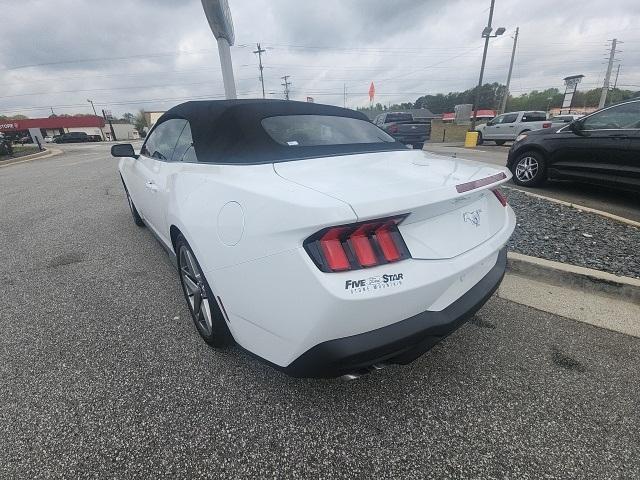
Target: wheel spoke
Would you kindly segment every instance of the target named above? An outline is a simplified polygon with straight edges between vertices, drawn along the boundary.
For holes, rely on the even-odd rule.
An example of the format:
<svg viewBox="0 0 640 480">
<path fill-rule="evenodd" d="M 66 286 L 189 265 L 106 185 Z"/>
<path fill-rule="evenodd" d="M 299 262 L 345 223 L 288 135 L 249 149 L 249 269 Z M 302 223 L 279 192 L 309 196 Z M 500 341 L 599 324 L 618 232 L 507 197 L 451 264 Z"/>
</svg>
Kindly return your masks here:
<svg viewBox="0 0 640 480">
<path fill-rule="evenodd" d="M 197 288 L 197 289 L 193 294 L 193 310 L 195 314 L 199 316 L 200 311 L 202 302 L 202 297 L 199 288 Z"/>
<path fill-rule="evenodd" d="M 190 278 L 190 276 L 185 273 L 183 273 L 183 280 L 186 288 L 189 294 L 194 294 L 199 291 L 198 285 Z"/>
</svg>

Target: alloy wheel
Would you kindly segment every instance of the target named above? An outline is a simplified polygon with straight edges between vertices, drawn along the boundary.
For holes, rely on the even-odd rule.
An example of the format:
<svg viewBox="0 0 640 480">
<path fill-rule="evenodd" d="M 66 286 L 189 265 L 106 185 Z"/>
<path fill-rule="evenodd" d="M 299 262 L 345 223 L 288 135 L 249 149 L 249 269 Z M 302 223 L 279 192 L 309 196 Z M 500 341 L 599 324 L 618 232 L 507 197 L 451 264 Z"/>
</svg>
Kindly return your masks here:
<svg viewBox="0 0 640 480">
<path fill-rule="evenodd" d="M 520 181 L 524 183 L 531 182 L 536 176 L 538 172 L 539 168 L 539 164 L 535 157 L 527 156 L 520 159 L 517 164 L 515 172 L 516 178 Z"/>
<path fill-rule="evenodd" d="M 198 325 L 206 336 L 211 336 L 213 328 L 212 323 L 212 318 L 205 280 L 192 254 L 187 247 L 183 246 L 180 250 L 180 272 L 183 288 L 191 310 Z"/>
</svg>

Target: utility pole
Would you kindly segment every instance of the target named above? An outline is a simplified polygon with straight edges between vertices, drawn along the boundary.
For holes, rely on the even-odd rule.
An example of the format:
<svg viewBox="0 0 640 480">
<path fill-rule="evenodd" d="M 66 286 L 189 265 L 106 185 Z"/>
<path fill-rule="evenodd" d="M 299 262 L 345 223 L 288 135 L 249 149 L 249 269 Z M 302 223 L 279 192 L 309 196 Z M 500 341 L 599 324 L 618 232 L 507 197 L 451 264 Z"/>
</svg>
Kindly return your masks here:
<svg viewBox="0 0 640 480">
<path fill-rule="evenodd" d="M 621 65 L 619 64 L 618 63 L 616 75 L 613 88 L 615 89 L 617 88 L 617 84 L 620 70 Z"/>
<path fill-rule="evenodd" d="M 599 103 L 598 108 L 603 108 L 605 104 L 609 88 L 610 80 L 613 64 L 615 58 L 617 39 L 613 39 L 611 42 L 611 49 L 610 51 L 608 65 L 606 73 Z"/>
<path fill-rule="evenodd" d="M 500 108 L 499 113 L 504 113 L 509 94 L 509 90 L 513 67 L 517 44 L 519 31 L 519 27 L 517 27 L 515 33 L 511 58 L 508 74 L 506 85 Z"/>
<path fill-rule="evenodd" d="M 55 115 L 55 111 L 54 113 L 53 107 L 50 107 L 51 111 L 51 113 L 54 117 Z"/>
<path fill-rule="evenodd" d="M 473 114 L 470 131 L 474 131 L 477 119 L 477 112 L 479 104 L 480 91 L 482 84 L 488 48 L 490 38 L 494 38 L 505 33 L 505 28 L 501 27 L 497 29 L 495 35 L 491 35 L 492 29 L 492 22 L 495 0 L 491 0 L 489 16 L 487 25 L 483 30 L 481 37 L 485 39 L 482 61 L 478 85 L 475 93 L 475 97 L 473 107 Z"/>
<path fill-rule="evenodd" d="M 346 84 L 347 83 L 343 84 L 343 107 L 346 108 L 347 98 L 347 89 Z"/>
<path fill-rule="evenodd" d="M 87 99 L 87 103 L 88 101 L 91 105 L 95 116 L 98 116 L 94 105 L 93 101 L 89 99 Z M 101 135 L 103 141 L 105 140 L 105 136 L 102 127 L 99 127 Z M 53 113 L 53 110 L 52 111 Z"/>
<path fill-rule="evenodd" d="M 288 75 L 286 75 L 280 78 L 284 81 L 281 85 L 284 86 L 284 91 L 285 99 L 289 101 L 289 96 L 290 92 L 289 87 L 292 83 L 287 80 L 291 77 Z"/>
<path fill-rule="evenodd" d="M 263 99 L 266 98 L 265 95 L 264 81 L 263 72 L 263 67 L 261 59 L 261 54 L 265 52 L 266 52 L 266 50 L 261 48 L 261 47 L 260 43 L 257 43 L 257 50 L 252 52 L 255 54 L 258 54 L 259 60 L 260 82 L 261 82 Z"/>
<path fill-rule="evenodd" d="M 113 141 L 117 141 L 116 135 L 113 127 L 111 114 L 107 115 L 104 109 L 102 109 L 103 118 L 107 121 L 108 121 L 110 127 L 111 133 L 112 138 L 110 139 Z"/>
</svg>

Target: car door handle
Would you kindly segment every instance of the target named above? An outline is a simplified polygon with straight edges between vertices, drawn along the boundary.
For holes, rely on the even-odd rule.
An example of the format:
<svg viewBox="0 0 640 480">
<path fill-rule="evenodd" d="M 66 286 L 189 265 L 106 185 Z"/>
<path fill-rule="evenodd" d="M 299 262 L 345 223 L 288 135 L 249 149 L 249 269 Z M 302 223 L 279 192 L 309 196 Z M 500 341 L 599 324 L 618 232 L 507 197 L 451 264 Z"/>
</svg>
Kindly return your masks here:
<svg viewBox="0 0 640 480">
<path fill-rule="evenodd" d="M 152 191 L 158 191 L 159 187 L 153 182 L 151 181 L 149 181 L 145 183 L 145 187 Z"/>
</svg>

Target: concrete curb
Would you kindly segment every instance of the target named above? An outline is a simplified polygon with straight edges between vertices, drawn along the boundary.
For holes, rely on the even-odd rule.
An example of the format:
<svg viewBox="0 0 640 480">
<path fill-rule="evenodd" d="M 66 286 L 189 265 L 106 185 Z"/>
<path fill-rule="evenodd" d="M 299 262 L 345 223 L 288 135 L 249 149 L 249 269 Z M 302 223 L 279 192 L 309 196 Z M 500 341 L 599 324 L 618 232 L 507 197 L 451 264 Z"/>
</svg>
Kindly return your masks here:
<svg viewBox="0 0 640 480">
<path fill-rule="evenodd" d="M 598 294 L 602 294 L 629 302 L 640 304 L 640 279 L 619 276 L 597 270 L 572 265 L 524 255 L 513 252 L 508 252 L 507 268 L 509 272 L 517 274 L 559 286 L 579 288 Z"/>
<path fill-rule="evenodd" d="M 640 228 L 640 222 L 639 222 L 607 212 L 577 204 L 534 193 L 530 192 L 506 185 L 500 187 L 509 190 L 515 190 L 531 197 L 542 199 L 558 204 L 574 208 L 583 211 L 595 214 L 616 221 Z"/>
<path fill-rule="evenodd" d="M 6 167 L 17 164 L 24 163 L 34 160 L 48 158 L 53 156 L 58 155 L 63 153 L 63 151 L 58 149 L 45 149 L 44 151 L 38 152 L 34 154 L 18 157 L 12 160 L 3 161 L 0 165 L 0 168 Z"/>
</svg>

